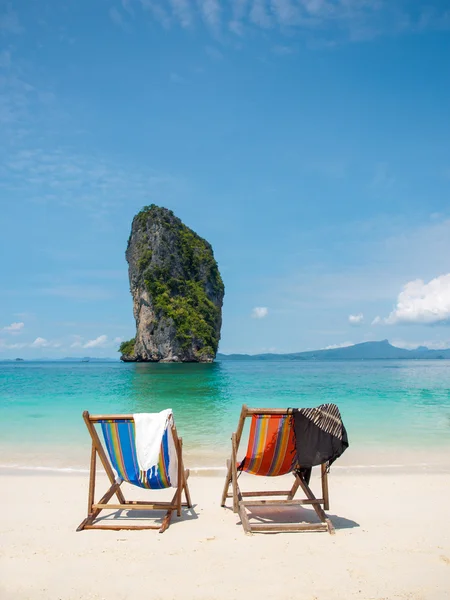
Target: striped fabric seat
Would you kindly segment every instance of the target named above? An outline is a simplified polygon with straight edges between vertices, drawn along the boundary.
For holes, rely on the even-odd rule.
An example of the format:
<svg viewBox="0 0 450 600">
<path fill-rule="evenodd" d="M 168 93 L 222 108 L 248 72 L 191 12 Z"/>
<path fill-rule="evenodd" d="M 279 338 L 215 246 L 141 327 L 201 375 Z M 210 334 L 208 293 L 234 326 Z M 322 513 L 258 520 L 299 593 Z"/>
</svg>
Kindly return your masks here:
<svg viewBox="0 0 450 600">
<path fill-rule="evenodd" d="M 119 421 L 109 420 L 100 421 L 106 448 L 113 466 L 118 475 L 122 480 L 139 487 L 149 489 L 161 489 L 171 487 L 168 474 L 169 460 L 168 438 L 169 432 L 169 427 L 166 427 L 162 440 L 158 466 L 157 469 L 150 470 L 146 472 L 140 470 L 138 464 L 135 442 L 135 423 L 131 420 L 123 420 Z"/>
<path fill-rule="evenodd" d="M 295 466 L 295 435 L 291 415 L 275 415 L 253 414 L 251 418 L 250 432 L 246 456 L 240 464 L 237 470 L 261 476 L 274 476 L 283 475 L 292 471 Z"/>
</svg>

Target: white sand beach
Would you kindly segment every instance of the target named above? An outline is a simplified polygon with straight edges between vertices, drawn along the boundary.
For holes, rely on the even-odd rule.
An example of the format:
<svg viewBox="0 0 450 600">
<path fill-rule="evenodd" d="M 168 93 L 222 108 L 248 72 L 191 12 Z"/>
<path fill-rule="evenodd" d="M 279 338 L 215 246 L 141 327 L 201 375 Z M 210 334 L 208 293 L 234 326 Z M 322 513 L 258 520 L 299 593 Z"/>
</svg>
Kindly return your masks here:
<svg viewBox="0 0 450 600">
<path fill-rule="evenodd" d="M 356 598 L 366 600 L 398 599 L 442 600 L 450 597 L 450 504 L 447 500 L 450 478 L 448 473 L 425 472 L 372 474 L 367 470 L 339 472 L 336 468 L 330 475 L 330 516 L 336 528 L 336 535 L 321 533 L 244 534 L 239 518 L 231 509 L 219 507 L 223 480 L 221 476 L 193 476 L 189 479 L 194 509 L 174 518 L 164 535 L 154 531 L 74 531 L 86 513 L 88 475 L 40 475 L 3 473 L 0 477 L 2 490 L 0 536 L 0 599 L 5 600 L 46 599 L 75 600 L 182 599 L 189 600 L 229 600 L 243 598 L 326 600 Z M 247 477 L 243 485 L 260 487 L 265 478 Z M 304 519 L 312 519 L 312 510 L 304 508 Z M 108 485 L 104 479 L 97 489 L 101 493 Z M 137 490 L 140 498 L 150 493 Z M 313 480 L 312 488 L 317 490 L 317 480 Z M 159 499 L 167 492 L 156 492 Z"/>
</svg>

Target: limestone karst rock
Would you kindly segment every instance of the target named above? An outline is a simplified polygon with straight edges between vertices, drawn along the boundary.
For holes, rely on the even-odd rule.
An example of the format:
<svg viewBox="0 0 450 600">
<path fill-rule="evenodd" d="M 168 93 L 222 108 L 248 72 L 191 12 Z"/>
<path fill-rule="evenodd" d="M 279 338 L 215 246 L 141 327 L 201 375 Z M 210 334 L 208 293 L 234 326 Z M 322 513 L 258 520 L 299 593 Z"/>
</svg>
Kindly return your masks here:
<svg viewBox="0 0 450 600">
<path fill-rule="evenodd" d="M 211 245 L 186 226 L 170 210 L 150 204 L 137 214 L 133 220 L 126 256 L 129 267 L 129 277 L 136 328 L 136 338 L 121 344 L 120 349 L 122 361 L 212 362 L 216 355 L 221 329 L 224 287 Z"/>
</svg>

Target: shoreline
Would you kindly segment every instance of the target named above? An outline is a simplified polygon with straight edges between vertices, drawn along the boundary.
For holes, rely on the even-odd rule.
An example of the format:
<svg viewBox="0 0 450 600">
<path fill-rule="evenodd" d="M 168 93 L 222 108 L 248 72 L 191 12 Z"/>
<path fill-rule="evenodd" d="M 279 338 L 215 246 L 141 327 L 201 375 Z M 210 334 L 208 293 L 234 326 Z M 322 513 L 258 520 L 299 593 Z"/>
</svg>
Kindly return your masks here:
<svg viewBox="0 0 450 600">
<path fill-rule="evenodd" d="M 331 472 L 338 474 L 355 474 L 366 471 L 374 473 L 412 473 L 416 471 L 432 473 L 450 473 L 450 464 L 447 460 L 449 445 L 439 447 L 415 448 L 394 447 L 372 448 L 350 447 L 331 467 Z M 1 460 L 0 465 L 0 474 L 11 474 L 15 472 L 32 475 L 47 474 L 87 475 L 89 471 L 89 446 L 72 448 L 62 447 L 47 447 L 45 451 L 37 449 L 32 453 L 8 446 L 0 445 Z M 189 469 L 192 475 L 223 476 L 226 470 L 227 455 L 223 453 L 208 454 L 203 452 L 194 452 L 184 451 L 184 466 Z"/>
</svg>

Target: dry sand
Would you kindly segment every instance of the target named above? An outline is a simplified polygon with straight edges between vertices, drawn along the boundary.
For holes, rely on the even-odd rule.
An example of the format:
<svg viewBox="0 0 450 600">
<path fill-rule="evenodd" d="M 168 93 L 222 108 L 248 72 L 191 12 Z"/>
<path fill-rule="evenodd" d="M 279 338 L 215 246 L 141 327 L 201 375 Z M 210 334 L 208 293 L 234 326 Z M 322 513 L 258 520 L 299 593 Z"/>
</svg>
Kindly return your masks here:
<svg viewBox="0 0 450 600">
<path fill-rule="evenodd" d="M 1 494 L 0 541 L 0 600 L 45 599 L 55 600 L 196 599 L 321 599 L 407 599 L 440 600 L 450 598 L 450 475 L 446 473 L 384 474 L 361 472 L 335 472 L 330 477 L 331 518 L 336 528 L 336 536 L 323 533 L 244 534 L 237 515 L 219 506 L 223 478 L 194 476 L 189 479 L 195 508 L 178 519 L 174 516 L 171 527 L 163 534 L 153 531 L 74 531 L 86 512 L 87 475 L 0 475 Z M 264 478 L 242 479 L 242 487 L 262 484 Z M 310 508 L 302 510 L 305 519 L 312 519 Z M 99 492 L 107 488 L 106 481 L 102 480 Z M 159 500 L 164 492 L 155 492 Z"/>
</svg>

